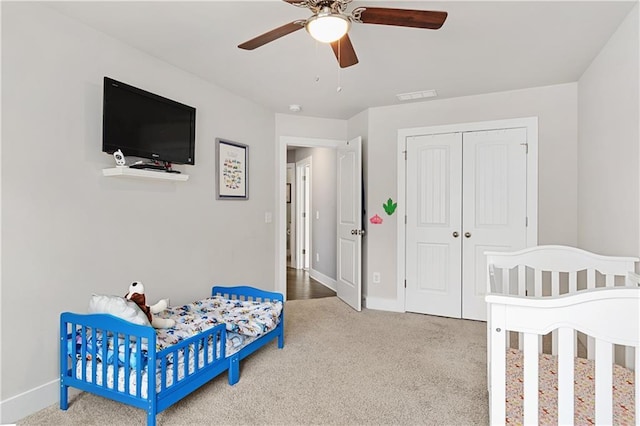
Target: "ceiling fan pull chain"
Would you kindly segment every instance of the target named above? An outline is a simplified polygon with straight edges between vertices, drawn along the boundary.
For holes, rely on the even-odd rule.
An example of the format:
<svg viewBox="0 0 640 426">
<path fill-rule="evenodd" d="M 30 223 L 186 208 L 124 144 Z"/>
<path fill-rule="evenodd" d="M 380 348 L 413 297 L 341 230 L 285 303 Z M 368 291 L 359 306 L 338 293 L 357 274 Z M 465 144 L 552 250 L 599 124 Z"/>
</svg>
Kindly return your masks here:
<svg viewBox="0 0 640 426">
<path fill-rule="evenodd" d="M 339 94 L 340 93 L 342 89 L 341 84 L 341 66 L 337 67 L 338 77 L 338 84 L 336 90 Z M 341 55 L 341 48 L 342 42 L 340 39 L 338 42 L 338 52 L 337 56 L 338 60 L 338 63 L 340 63 Z"/>
</svg>

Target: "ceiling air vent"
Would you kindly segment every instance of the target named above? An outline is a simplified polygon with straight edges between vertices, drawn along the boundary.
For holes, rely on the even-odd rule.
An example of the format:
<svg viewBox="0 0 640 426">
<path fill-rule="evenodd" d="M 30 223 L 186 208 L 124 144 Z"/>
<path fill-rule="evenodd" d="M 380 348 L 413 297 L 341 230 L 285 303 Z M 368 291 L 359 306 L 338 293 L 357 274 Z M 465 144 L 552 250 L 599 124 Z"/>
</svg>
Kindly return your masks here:
<svg viewBox="0 0 640 426">
<path fill-rule="evenodd" d="M 400 101 L 407 101 L 420 99 L 424 98 L 437 97 L 437 92 L 433 89 L 429 90 L 426 90 L 407 93 L 399 94 L 396 95 Z"/>
</svg>

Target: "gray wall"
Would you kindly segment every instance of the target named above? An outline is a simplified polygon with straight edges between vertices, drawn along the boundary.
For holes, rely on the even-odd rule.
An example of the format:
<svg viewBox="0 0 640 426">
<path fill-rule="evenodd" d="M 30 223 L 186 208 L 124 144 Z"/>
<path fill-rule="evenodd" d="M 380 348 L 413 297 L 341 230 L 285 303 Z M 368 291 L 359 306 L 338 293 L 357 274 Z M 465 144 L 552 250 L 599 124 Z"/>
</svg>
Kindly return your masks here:
<svg viewBox="0 0 640 426">
<path fill-rule="evenodd" d="M 367 183 L 367 217 L 377 213 L 384 218 L 384 224 L 368 227 L 367 238 L 367 270 L 363 275 L 369 279 L 374 271 L 381 273 L 381 282 L 377 284 L 367 283 L 367 297 L 381 300 L 394 300 L 405 295 L 397 295 L 396 274 L 397 265 L 396 256 L 397 220 L 401 220 L 397 215 L 387 216 L 381 206 L 390 197 L 397 201 L 397 133 L 399 129 L 461 123 L 466 123 L 535 116 L 539 117 L 539 212 L 539 244 L 577 244 L 577 83 L 465 97 L 369 109 L 366 167 L 365 179 Z"/>
<path fill-rule="evenodd" d="M 639 112 L 639 39 L 638 20 L 639 8 L 637 4 L 579 80 L 578 104 L 579 118 L 578 173 L 578 243 L 583 248 L 604 254 L 640 256 L 640 139 L 638 123 Z"/>
<path fill-rule="evenodd" d="M 275 170 L 274 159 L 275 122 L 273 113 L 78 23 L 35 3 L 2 3 L 2 289 L 1 310 L 2 328 L 1 371 L 3 413 L 12 410 L 10 398 L 29 391 L 27 407 L 32 410 L 58 401 L 58 321 L 61 311 L 85 312 L 91 293 L 124 295 L 133 279 L 145 282 L 149 303 L 168 296 L 175 305 L 208 296 L 212 284 L 246 283 L 267 289 L 274 289 L 274 223 L 265 223 L 265 211 L 274 212 Z M 187 182 L 150 181 L 102 176 L 102 169 L 114 166 L 113 157 L 101 152 L 102 78 L 106 75 L 196 107 L 197 117 L 195 166 L 178 166 L 191 177 Z M 246 201 L 215 201 L 214 138 L 222 137 L 249 145 L 250 200 Z M 3 417 L 0 423 L 12 421 Z"/>
</svg>

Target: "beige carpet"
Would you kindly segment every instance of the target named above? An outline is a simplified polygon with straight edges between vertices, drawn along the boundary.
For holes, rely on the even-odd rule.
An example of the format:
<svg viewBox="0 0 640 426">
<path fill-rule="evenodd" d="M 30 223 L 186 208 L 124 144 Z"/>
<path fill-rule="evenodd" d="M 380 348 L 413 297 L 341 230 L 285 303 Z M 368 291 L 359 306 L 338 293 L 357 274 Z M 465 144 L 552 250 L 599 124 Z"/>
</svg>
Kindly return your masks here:
<svg viewBox="0 0 640 426">
<path fill-rule="evenodd" d="M 411 314 L 405 314 L 368 310 L 357 313 L 335 297 L 285 302 L 285 348 L 279 351 L 275 342 L 242 361 L 240 382 L 230 387 L 225 373 L 158 415 L 158 425 L 330 425 L 488 425 L 488 401 L 486 389 L 486 323 Z M 91 395 L 83 393 L 70 401 L 69 410 L 63 411 L 53 405 L 20 421 L 21 425 L 141 425 L 147 422 L 144 411 Z"/>
</svg>

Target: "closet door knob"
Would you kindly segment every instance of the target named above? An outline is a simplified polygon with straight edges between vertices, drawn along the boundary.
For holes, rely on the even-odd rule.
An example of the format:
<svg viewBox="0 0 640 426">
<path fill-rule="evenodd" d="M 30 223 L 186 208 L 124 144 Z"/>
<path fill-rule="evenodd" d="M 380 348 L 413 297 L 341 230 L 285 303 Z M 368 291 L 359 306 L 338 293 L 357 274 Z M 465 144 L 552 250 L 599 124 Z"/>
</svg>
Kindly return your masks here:
<svg viewBox="0 0 640 426">
<path fill-rule="evenodd" d="M 471 237 L 471 233 L 469 232 L 467 232 L 463 235 L 467 238 L 470 238 Z"/>
<path fill-rule="evenodd" d="M 453 235 L 454 238 L 457 238 L 459 235 L 460 234 L 456 231 L 454 231 L 452 235 Z"/>
</svg>

